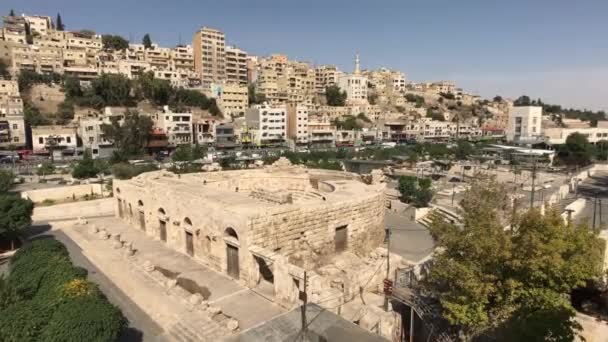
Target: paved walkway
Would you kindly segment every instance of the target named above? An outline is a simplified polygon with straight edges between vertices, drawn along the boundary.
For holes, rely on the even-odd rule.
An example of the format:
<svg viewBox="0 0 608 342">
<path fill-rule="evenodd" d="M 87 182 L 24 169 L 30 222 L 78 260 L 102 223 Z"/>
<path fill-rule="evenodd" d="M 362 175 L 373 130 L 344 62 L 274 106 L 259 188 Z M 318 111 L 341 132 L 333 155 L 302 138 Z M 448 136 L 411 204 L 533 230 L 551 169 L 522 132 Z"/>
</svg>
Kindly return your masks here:
<svg viewBox="0 0 608 342">
<path fill-rule="evenodd" d="M 84 254 L 98 267 L 131 299 L 168 333 L 165 337 L 170 340 L 192 341 L 217 339 L 227 332 L 212 321 L 206 321 L 204 317 L 193 311 L 191 306 L 168 295 L 167 289 L 134 265 L 141 264 L 146 261 L 170 271 L 180 273 L 180 277 L 190 278 L 210 290 L 209 302 L 221 308 L 225 314 L 238 320 L 241 331 L 254 326 L 286 311 L 247 288 L 240 285 L 226 276 L 208 268 L 185 255 L 168 248 L 162 242 L 153 240 L 134 228 L 130 228 L 121 220 L 111 217 L 90 219 L 87 226 L 74 226 L 69 222 L 54 223 L 82 248 Z M 131 241 L 137 251 L 136 255 L 128 260 L 117 250 L 112 248 L 110 242 L 99 239 L 87 230 L 93 224 L 113 234 L 120 233 L 123 240 Z"/>
</svg>

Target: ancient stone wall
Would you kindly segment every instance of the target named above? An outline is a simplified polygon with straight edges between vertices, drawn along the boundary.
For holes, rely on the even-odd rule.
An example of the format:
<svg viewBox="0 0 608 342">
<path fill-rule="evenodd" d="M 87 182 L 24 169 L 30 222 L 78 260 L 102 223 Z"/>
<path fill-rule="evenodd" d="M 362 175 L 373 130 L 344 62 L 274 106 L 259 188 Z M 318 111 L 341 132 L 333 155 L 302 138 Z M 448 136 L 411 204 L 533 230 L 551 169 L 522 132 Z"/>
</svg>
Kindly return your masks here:
<svg viewBox="0 0 608 342">
<path fill-rule="evenodd" d="M 354 200 L 311 207 L 302 206 L 255 217 L 250 220 L 250 233 L 251 243 L 273 251 L 278 251 L 282 254 L 290 257 L 290 261 L 299 266 L 309 269 L 321 263 L 323 258 L 335 253 L 335 242 L 336 228 L 346 226 L 347 232 L 347 245 L 346 249 L 356 254 L 366 254 L 381 244 L 384 234 L 384 198 L 382 192 L 362 194 Z"/>
</svg>

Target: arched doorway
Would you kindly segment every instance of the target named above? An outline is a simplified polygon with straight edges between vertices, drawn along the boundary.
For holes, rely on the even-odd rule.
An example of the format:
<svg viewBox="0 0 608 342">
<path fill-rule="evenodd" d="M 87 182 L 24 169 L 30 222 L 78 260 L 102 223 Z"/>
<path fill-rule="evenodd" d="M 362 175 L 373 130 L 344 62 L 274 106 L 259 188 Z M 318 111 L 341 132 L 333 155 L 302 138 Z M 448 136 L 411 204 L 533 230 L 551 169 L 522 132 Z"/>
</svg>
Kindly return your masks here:
<svg viewBox="0 0 608 342">
<path fill-rule="evenodd" d="M 144 205 L 142 201 L 140 199 L 138 202 L 138 212 L 140 229 L 143 231 L 147 230 L 146 229 L 145 218 Z"/>
<path fill-rule="evenodd" d="M 159 228 L 159 236 L 161 241 L 166 242 L 167 240 L 167 223 L 168 219 L 165 211 L 163 208 L 159 208 L 157 212 L 158 216 Z"/>
<path fill-rule="evenodd" d="M 118 209 L 119 217 L 122 218 L 124 217 L 123 205 L 123 201 L 119 198 L 117 199 Z"/>
<path fill-rule="evenodd" d="M 186 253 L 191 256 L 194 256 L 194 238 L 192 228 L 192 223 L 190 219 L 186 217 L 184 221 L 183 227 L 184 226 L 186 249 Z"/>
<path fill-rule="evenodd" d="M 226 243 L 227 259 L 227 272 L 229 276 L 236 279 L 240 279 L 239 258 L 239 251 L 238 236 L 235 230 L 229 227 L 225 230 L 224 235 L 224 239 Z"/>
</svg>

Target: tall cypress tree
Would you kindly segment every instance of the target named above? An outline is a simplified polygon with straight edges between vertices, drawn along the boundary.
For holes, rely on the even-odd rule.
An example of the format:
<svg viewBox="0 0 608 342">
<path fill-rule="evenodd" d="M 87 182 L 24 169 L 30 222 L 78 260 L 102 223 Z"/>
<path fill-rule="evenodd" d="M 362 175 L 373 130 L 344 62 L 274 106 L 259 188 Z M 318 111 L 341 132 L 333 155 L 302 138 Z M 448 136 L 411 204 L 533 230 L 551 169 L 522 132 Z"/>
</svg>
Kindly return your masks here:
<svg viewBox="0 0 608 342">
<path fill-rule="evenodd" d="M 61 16 L 58 12 L 56 22 L 56 30 L 61 31 L 65 30 L 64 29 L 64 25 L 63 25 Z"/>
<path fill-rule="evenodd" d="M 152 42 L 149 34 L 147 32 L 142 39 L 142 44 L 144 45 L 145 49 L 150 49 L 152 46 Z"/>
<path fill-rule="evenodd" d="M 10 12 L 9 16 L 15 16 L 15 13 L 13 9 L 11 9 Z"/>
</svg>

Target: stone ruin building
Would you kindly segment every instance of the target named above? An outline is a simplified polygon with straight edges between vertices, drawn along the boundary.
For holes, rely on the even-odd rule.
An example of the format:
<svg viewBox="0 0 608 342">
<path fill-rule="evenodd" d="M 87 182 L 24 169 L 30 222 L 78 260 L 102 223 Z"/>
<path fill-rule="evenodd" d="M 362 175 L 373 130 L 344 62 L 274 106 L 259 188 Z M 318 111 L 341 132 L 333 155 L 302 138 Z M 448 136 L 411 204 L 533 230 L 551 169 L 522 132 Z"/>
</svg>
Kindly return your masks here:
<svg viewBox="0 0 608 342">
<path fill-rule="evenodd" d="M 282 161 L 276 165 L 260 169 L 187 174 L 179 175 L 164 171 L 146 173 L 129 180 L 115 180 L 113 184 L 116 215 L 154 239 L 165 242 L 170 248 L 181 252 L 255 290 L 283 307 L 290 308 L 300 304 L 299 294 L 303 289 L 306 272 L 308 299 L 313 302 L 341 303 L 359 294 L 361 287 L 370 284 L 379 285 L 384 274 L 374 274 L 383 258 L 379 251 L 384 239 L 385 184 L 379 183 L 365 184 L 359 176 L 351 173 L 296 167 Z M 361 260 L 355 266 L 346 260 Z"/>
</svg>

